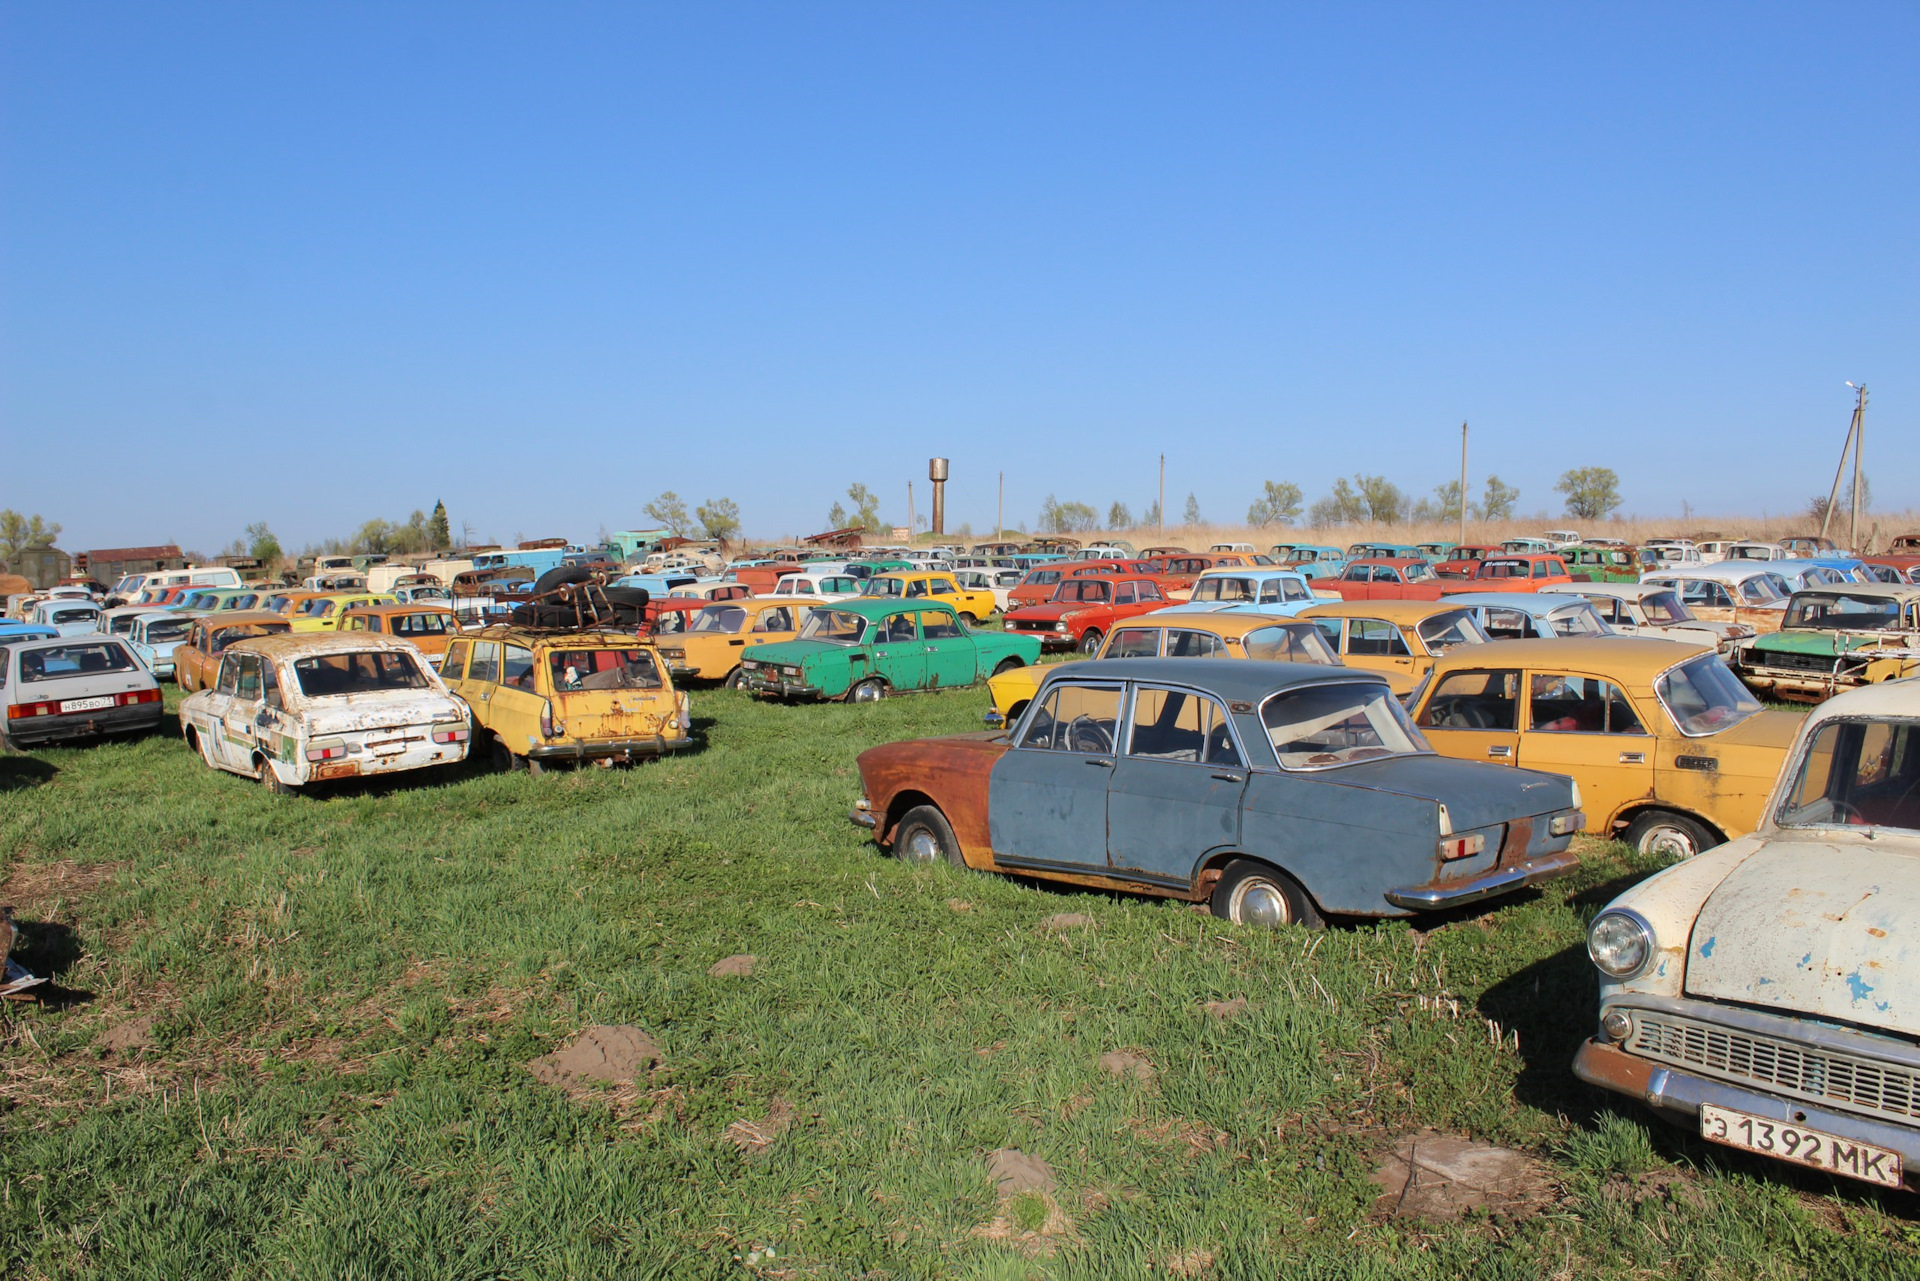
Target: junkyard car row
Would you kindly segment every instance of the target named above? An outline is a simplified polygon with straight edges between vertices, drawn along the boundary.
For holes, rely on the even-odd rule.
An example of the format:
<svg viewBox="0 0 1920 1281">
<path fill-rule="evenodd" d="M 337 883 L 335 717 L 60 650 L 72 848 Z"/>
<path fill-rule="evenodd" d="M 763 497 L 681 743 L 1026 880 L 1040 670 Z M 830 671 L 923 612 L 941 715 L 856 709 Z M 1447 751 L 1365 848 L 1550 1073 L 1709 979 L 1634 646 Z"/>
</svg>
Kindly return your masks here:
<svg viewBox="0 0 1920 1281">
<path fill-rule="evenodd" d="M 1893 1188 L 1920 1176 L 1920 1015 L 1904 954 L 1920 920 L 1920 734 L 1920 556 L 1848 557 L 1830 546 L 1655 540 L 1637 549 L 1552 531 L 1502 544 L 1218 545 L 1201 552 L 1104 544 L 888 550 L 839 559 L 784 550 L 725 566 L 696 554 L 591 554 L 544 544 L 398 572 L 330 562 L 301 584 L 247 584 L 212 568 L 128 576 L 103 602 L 78 583 L 11 606 L 0 628 L 0 701 L 12 750 L 153 730 L 168 719 L 159 680 L 175 681 L 183 742 L 212 769 L 253 779 L 278 795 L 477 759 L 503 771 L 642 763 L 699 747 L 688 686 L 723 687 L 775 704 L 844 703 L 987 685 L 987 731 L 874 745 L 860 755 L 851 818 L 896 858 L 1191 902 L 1243 927 L 1405 916 L 1500 898 L 1575 870 L 1577 834 L 1620 841 L 1672 865 L 1621 894 L 1592 920 L 1587 950 L 1599 974 L 1600 1017 L 1573 1070 L 1722 1144 Z M 1811 715 L 1761 701 L 1819 703 Z"/>
</svg>

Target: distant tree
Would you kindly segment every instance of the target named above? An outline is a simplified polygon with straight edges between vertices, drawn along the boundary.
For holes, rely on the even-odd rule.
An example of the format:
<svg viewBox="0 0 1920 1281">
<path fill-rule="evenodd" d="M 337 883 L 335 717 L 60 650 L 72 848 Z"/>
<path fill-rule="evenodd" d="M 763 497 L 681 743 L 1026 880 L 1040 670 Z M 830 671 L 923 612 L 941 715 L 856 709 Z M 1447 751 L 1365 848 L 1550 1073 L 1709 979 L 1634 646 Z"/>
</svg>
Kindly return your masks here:
<svg viewBox="0 0 1920 1281">
<path fill-rule="evenodd" d="M 697 507 L 695 514 L 707 538 L 717 541 L 730 541 L 739 534 L 741 526 L 738 506 L 733 500 L 726 498 L 711 500 Z"/>
<path fill-rule="evenodd" d="M 1201 522 L 1202 516 L 1200 507 L 1194 493 L 1190 492 L 1186 500 L 1183 516 L 1183 524 L 1188 527 L 1197 527 Z"/>
<path fill-rule="evenodd" d="M 1139 527 L 1150 527 L 1159 528 L 1162 524 L 1160 502 L 1156 499 L 1147 505 L 1142 514 Z"/>
<path fill-rule="evenodd" d="M 1354 478 L 1355 486 L 1367 510 L 1367 518 L 1376 523 L 1395 525 L 1407 519 L 1410 504 L 1406 496 L 1398 487 L 1382 476 L 1357 474 Z"/>
<path fill-rule="evenodd" d="M 1450 481 L 1435 487 L 1433 501 L 1423 500 L 1421 504 L 1416 504 L 1414 521 L 1444 521 L 1457 522 L 1461 516 L 1462 488 L 1459 481 Z M 1468 515 L 1477 515 L 1477 511 L 1470 507 Z M 1423 513 L 1422 503 L 1426 507 Z"/>
<path fill-rule="evenodd" d="M 1622 501 L 1618 491 L 1618 476 L 1612 469 L 1598 466 L 1571 469 L 1564 473 L 1555 486 L 1555 490 L 1565 496 L 1566 513 L 1571 517 L 1584 520 L 1602 520 L 1620 506 Z"/>
<path fill-rule="evenodd" d="M 245 529 L 246 549 L 245 554 L 269 566 L 281 559 L 284 553 L 277 538 L 265 521 L 248 524 Z"/>
<path fill-rule="evenodd" d="M 1850 515 L 1853 505 L 1852 501 L 1853 485 L 1850 478 L 1842 487 L 1834 501 L 1834 515 L 1836 519 L 1843 515 Z M 1816 495 L 1808 503 L 1808 517 L 1816 527 L 1827 520 L 1828 499 L 1826 495 Z M 1870 510 L 1871 500 L 1870 478 L 1863 471 L 1860 488 L 1862 513 Z"/>
<path fill-rule="evenodd" d="M 881 531 L 884 527 L 879 514 L 879 498 L 862 483 L 854 482 L 848 489 L 847 496 L 853 507 L 850 523 L 871 532 Z"/>
<path fill-rule="evenodd" d="M 829 529 L 839 529 L 847 527 L 848 519 L 845 507 L 840 502 L 835 502 L 830 508 L 827 520 Z"/>
<path fill-rule="evenodd" d="M 347 543 L 350 551 L 355 554 L 380 554 L 388 551 L 395 527 L 389 522 L 381 518 L 374 518 L 365 522 Z"/>
<path fill-rule="evenodd" d="M 28 517 L 10 509 L 0 511 L 0 555 L 11 555 L 28 548 L 52 545 L 62 530 L 61 524 L 47 522 L 38 514 Z"/>
<path fill-rule="evenodd" d="M 1110 507 L 1107 516 L 1106 528 L 1111 531 L 1134 528 L 1133 517 L 1127 506 L 1122 502 L 1116 500 Z"/>
<path fill-rule="evenodd" d="M 462 529 L 458 546 L 462 550 L 473 545 L 475 541 L 476 527 L 469 521 L 463 521 Z"/>
<path fill-rule="evenodd" d="M 452 546 L 449 518 L 443 501 L 437 500 L 429 524 L 429 528 L 433 549 L 446 549 Z M 603 528 L 603 542 L 605 541 Z"/>
<path fill-rule="evenodd" d="M 1475 515 L 1490 521 L 1510 519 L 1521 492 L 1516 488 L 1505 484 L 1495 475 L 1490 474 L 1485 483 L 1482 500 Z"/>
<path fill-rule="evenodd" d="M 1336 478 L 1329 495 L 1315 502 L 1309 510 L 1309 523 L 1317 528 L 1356 523 L 1366 518 L 1368 513 L 1367 503 L 1346 478 Z"/>
<path fill-rule="evenodd" d="M 1038 523 L 1042 533 L 1068 533 L 1090 531 L 1098 528 L 1098 512 L 1088 504 L 1073 501 L 1061 502 L 1050 493 L 1041 506 Z"/>
<path fill-rule="evenodd" d="M 643 512 L 661 526 L 669 529 L 676 535 L 686 537 L 692 527 L 686 506 L 674 491 L 668 490 L 643 506 Z"/>
<path fill-rule="evenodd" d="M 1269 481 L 1264 482 L 1264 495 L 1250 507 L 1247 520 L 1249 525 L 1260 528 L 1276 525 L 1292 525 L 1302 512 L 1303 495 L 1299 486 L 1290 482 Z"/>
</svg>

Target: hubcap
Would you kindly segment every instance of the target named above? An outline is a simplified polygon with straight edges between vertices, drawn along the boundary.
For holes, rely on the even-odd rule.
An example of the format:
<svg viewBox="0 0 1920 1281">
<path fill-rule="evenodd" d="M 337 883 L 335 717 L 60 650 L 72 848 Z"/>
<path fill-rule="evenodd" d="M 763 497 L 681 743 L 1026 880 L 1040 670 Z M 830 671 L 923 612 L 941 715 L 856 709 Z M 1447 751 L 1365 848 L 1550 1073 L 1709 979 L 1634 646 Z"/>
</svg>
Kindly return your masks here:
<svg viewBox="0 0 1920 1281">
<path fill-rule="evenodd" d="M 879 701 L 881 694 L 880 687 L 871 683 L 864 683 L 855 690 L 855 702 L 866 702 Z"/>
<path fill-rule="evenodd" d="M 907 861 L 920 862 L 929 862 L 936 861 L 942 857 L 942 851 L 939 843 L 934 834 L 926 828 L 916 827 L 901 845 Z"/>
<path fill-rule="evenodd" d="M 1680 858 L 1690 858 L 1697 852 L 1690 836 L 1679 828 L 1663 826 L 1651 830 L 1643 843 L 1642 852 L 1646 854 Z"/>
<path fill-rule="evenodd" d="M 1288 900 L 1278 885 L 1266 880 L 1254 879 L 1243 883 L 1234 893 L 1232 917 L 1237 923 L 1259 926 L 1272 927 L 1288 924 L 1291 918 Z"/>
</svg>

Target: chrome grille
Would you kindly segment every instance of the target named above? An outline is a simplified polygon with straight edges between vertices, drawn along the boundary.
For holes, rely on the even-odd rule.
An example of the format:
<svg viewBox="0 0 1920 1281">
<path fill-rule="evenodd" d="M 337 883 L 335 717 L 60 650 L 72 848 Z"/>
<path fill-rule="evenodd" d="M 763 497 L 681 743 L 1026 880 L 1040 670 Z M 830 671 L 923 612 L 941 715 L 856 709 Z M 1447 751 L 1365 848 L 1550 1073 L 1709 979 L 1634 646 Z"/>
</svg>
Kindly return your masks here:
<svg viewBox="0 0 1920 1281">
<path fill-rule="evenodd" d="M 1793 651 L 1777 651 L 1756 649 L 1749 651 L 1749 658 L 1753 668 L 1827 673 L 1833 671 L 1836 665 L 1835 657 L 1830 654 L 1804 653 Z"/>
<path fill-rule="evenodd" d="M 1815 1048 L 1687 1018 L 1633 1009 L 1634 1029 L 1628 1050 L 1643 1057 L 1697 1070 L 1725 1080 L 1754 1083 L 1793 1096 L 1862 1113 L 1903 1120 L 1920 1119 L 1920 1072 L 1845 1052 Z"/>
</svg>

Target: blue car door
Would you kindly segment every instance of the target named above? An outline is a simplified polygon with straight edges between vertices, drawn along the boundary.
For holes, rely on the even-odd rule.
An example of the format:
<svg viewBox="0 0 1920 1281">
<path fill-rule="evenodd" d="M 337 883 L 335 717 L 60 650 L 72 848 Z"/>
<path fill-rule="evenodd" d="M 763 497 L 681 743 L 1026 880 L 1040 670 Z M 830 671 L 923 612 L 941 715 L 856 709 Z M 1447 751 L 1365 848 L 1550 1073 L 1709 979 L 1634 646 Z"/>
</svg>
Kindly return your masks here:
<svg viewBox="0 0 1920 1281">
<path fill-rule="evenodd" d="M 1124 751 L 1116 760 L 1109 785 L 1107 817 L 1109 866 L 1118 874 L 1186 886 L 1196 863 L 1211 851 L 1239 847 L 1242 800 L 1249 775 L 1224 707 L 1211 697 L 1191 690 L 1144 685 L 1134 688 Z"/>
<path fill-rule="evenodd" d="M 1123 690 L 1119 682 L 1054 682 L 1030 716 L 1018 741 L 994 766 L 989 789 L 990 838 L 997 862 L 1104 872 L 1108 866 L 1108 785 L 1114 766 Z"/>
</svg>

